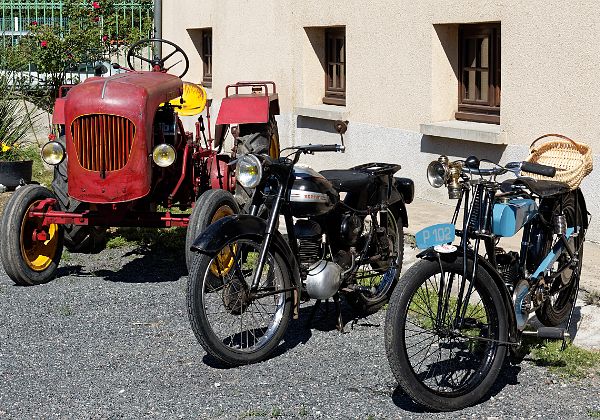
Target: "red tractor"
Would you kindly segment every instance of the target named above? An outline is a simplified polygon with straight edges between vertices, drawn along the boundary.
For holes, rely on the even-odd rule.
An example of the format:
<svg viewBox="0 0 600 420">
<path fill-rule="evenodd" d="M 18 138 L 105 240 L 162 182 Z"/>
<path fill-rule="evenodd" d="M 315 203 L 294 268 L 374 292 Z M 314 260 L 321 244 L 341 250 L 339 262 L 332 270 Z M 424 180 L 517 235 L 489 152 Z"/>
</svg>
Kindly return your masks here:
<svg viewBox="0 0 600 420">
<path fill-rule="evenodd" d="M 217 121 L 215 142 L 210 134 L 210 118 L 208 114 L 208 140 L 202 117 L 198 118 L 195 135 L 185 131 L 179 115 L 196 115 L 202 112 L 206 103 L 205 91 L 201 87 L 181 81 L 188 69 L 189 61 L 183 50 L 171 42 L 160 39 L 145 39 L 132 46 L 127 55 L 130 70 L 108 77 L 93 77 L 67 89 L 68 93 L 57 99 L 52 122 L 62 127 L 63 134 L 42 147 L 42 159 L 54 167 L 53 191 L 40 185 L 27 185 L 16 190 L 5 208 L 0 226 L 0 258 L 7 274 L 18 285 L 32 285 L 44 283 L 52 279 L 59 264 L 64 246 L 72 252 L 97 252 L 105 246 L 106 229 L 110 227 L 186 227 L 186 261 L 189 267 L 191 260 L 189 248 L 194 239 L 207 225 L 220 218 L 237 212 L 247 198 L 239 187 L 237 200 L 231 194 L 236 191 L 235 174 L 228 164 L 237 152 L 268 150 L 275 157 L 280 151 L 274 115 L 280 112 L 273 82 L 243 82 L 228 86 Z M 173 49 L 162 57 L 146 58 L 136 51 L 158 43 Z M 179 76 L 167 74 L 168 62 L 179 57 L 185 68 Z M 235 139 L 231 154 L 221 153 L 229 130 Z M 135 71 L 133 62 L 136 58 L 149 63 L 153 71 Z M 174 207 L 182 210 L 193 207 L 191 214 L 175 214 Z"/>
</svg>

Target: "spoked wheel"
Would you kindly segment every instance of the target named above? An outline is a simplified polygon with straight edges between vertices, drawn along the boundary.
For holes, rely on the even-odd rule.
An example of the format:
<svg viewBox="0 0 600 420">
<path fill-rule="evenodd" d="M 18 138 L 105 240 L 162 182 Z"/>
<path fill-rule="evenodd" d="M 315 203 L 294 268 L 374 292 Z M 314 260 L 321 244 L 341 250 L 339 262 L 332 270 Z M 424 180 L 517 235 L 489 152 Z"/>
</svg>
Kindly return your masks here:
<svg viewBox="0 0 600 420">
<path fill-rule="evenodd" d="M 375 259 L 359 266 L 352 280 L 355 291 L 346 297 L 349 303 L 360 315 L 368 315 L 376 312 L 387 303 L 398 281 L 402 266 L 404 245 L 403 230 L 403 224 L 401 216 L 395 216 L 389 209 L 386 213 L 380 213 L 379 225 L 383 230 L 378 238 L 374 237 L 372 241 L 372 250 L 367 257 L 375 257 Z"/>
<path fill-rule="evenodd" d="M 214 258 L 200 253 L 195 255 L 188 285 L 188 312 L 192 328 L 199 342 L 209 354 L 228 365 L 235 366 L 263 361 L 278 345 L 286 331 L 290 316 L 292 304 L 291 283 L 288 270 L 281 255 L 269 251 L 263 270 L 258 290 L 253 292 L 251 288 L 252 279 L 257 268 L 261 244 L 250 240 L 241 240 L 227 243 Z"/>
<path fill-rule="evenodd" d="M 555 282 L 552 286 L 550 298 L 543 303 L 541 307 L 536 310 L 536 315 L 539 321 L 546 326 L 552 327 L 559 325 L 566 320 L 576 299 L 576 295 L 580 276 L 583 258 L 583 245 L 580 249 L 579 260 L 576 266 L 567 268 L 559 277 L 560 281 Z M 584 232 L 582 228 L 584 215 L 577 211 L 575 203 L 576 197 L 575 192 L 571 192 L 563 201 L 563 208 L 567 223 L 567 228 L 572 227 L 577 231 L 578 227 L 581 228 L 579 236 L 574 238 L 574 243 L 575 249 L 579 249 L 580 245 L 584 242 Z M 544 255 L 549 252 L 552 246 L 557 241 L 557 236 L 549 233 Z M 567 260 L 567 255 L 562 255 L 556 264 L 556 268 L 565 264 Z M 558 202 L 556 206 L 558 209 Z"/>
<path fill-rule="evenodd" d="M 217 189 L 207 191 L 199 197 L 190 216 L 188 227 L 186 233 L 186 241 L 185 248 L 188 273 L 191 269 L 194 253 L 190 248 L 198 236 L 211 224 L 224 217 L 239 213 L 239 207 L 232 194 L 224 190 Z"/>
<path fill-rule="evenodd" d="M 442 411 L 452 411 L 474 404 L 484 397 L 496 380 L 507 351 L 506 344 L 508 327 L 507 319 L 501 295 L 490 276 L 480 267 L 474 282 L 463 277 L 462 259 L 458 258 L 451 262 L 443 262 L 443 275 L 438 261 L 421 260 L 408 270 L 392 296 L 386 318 L 385 333 L 386 351 L 391 369 L 403 390 L 415 401 L 431 409 Z M 457 317 L 457 312 L 462 314 L 464 309 L 464 316 Z"/>
<path fill-rule="evenodd" d="M 39 202 L 48 198 L 56 198 L 49 189 L 36 185 L 29 185 L 16 190 L 5 208 L 0 227 L 0 240 L 2 244 L 0 251 L 0 257 L 6 273 L 18 285 L 35 285 L 48 282 L 53 278 L 61 258 L 63 246 L 63 226 L 52 224 L 44 227 L 42 218 L 29 217 L 29 212 Z"/>
</svg>

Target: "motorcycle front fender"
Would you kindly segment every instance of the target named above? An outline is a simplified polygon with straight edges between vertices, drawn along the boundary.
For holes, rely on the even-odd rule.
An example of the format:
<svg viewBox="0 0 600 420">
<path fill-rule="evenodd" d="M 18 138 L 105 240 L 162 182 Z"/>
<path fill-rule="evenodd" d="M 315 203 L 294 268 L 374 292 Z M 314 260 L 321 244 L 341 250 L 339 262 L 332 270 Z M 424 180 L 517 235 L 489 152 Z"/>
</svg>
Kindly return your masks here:
<svg viewBox="0 0 600 420">
<path fill-rule="evenodd" d="M 517 331 L 515 313 L 512 298 L 509 293 L 500 274 L 493 267 L 488 261 L 479 256 L 478 260 L 480 267 L 486 271 L 493 280 L 500 292 L 503 300 L 504 307 L 508 315 L 509 321 L 509 341 L 516 343 L 518 342 L 518 333 Z M 436 261 L 438 260 L 438 254 L 443 261 L 452 261 L 463 254 L 461 249 L 449 254 L 439 254 L 432 248 L 428 249 L 423 251 L 417 255 L 418 258 Z M 468 252 L 467 259 L 471 267 L 474 259 L 474 252 Z"/>
<path fill-rule="evenodd" d="M 195 240 L 190 249 L 195 252 L 198 252 L 213 257 L 228 243 L 236 240 L 247 239 L 253 240 L 258 243 L 262 243 L 265 238 L 267 225 L 265 220 L 259 217 L 245 214 L 239 214 L 222 218 L 207 227 Z M 271 236 L 271 246 L 275 248 L 280 254 L 287 265 L 294 286 L 297 287 L 301 284 L 298 264 L 296 258 L 289 245 L 277 229 Z"/>
</svg>

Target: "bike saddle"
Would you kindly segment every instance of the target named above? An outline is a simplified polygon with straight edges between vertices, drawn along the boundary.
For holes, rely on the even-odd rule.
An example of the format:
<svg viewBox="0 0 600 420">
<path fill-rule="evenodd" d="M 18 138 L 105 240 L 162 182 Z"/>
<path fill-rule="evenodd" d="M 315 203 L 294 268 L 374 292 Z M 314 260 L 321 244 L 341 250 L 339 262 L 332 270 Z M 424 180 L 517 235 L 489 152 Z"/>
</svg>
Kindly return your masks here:
<svg viewBox="0 0 600 420">
<path fill-rule="evenodd" d="M 367 173 L 349 169 L 343 170 L 325 170 L 320 172 L 326 179 L 330 181 L 335 189 L 342 192 L 356 192 L 367 189 L 367 187 L 371 184 L 372 180 L 371 176 Z"/>
<path fill-rule="evenodd" d="M 522 177 L 522 178 L 506 180 L 502 182 L 500 187 L 502 192 L 508 192 L 512 190 L 514 186 L 523 185 L 529 189 L 529 190 L 543 198 L 565 193 L 570 192 L 570 187 L 565 183 L 557 181 L 541 180 L 536 180 L 532 178 Z"/>
</svg>

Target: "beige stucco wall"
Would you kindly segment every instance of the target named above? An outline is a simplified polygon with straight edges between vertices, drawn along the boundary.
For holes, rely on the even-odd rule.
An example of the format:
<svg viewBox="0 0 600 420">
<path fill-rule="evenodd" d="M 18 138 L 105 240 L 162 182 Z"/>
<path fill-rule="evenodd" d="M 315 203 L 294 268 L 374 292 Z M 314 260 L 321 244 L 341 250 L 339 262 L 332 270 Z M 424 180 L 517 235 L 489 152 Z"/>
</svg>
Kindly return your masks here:
<svg viewBox="0 0 600 420">
<path fill-rule="evenodd" d="M 279 122 L 282 144 L 338 141 L 323 110 L 345 117 L 351 122 L 347 136 L 348 153 L 334 157 L 306 157 L 304 162 L 319 168 L 335 166 L 342 167 L 367 161 L 393 161 L 403 164 L 402 175 L 415 178 L 417 196 L 448 202 L 443 191 L 429 188 L 423 174 L 427 163 L 441 153 L 463 158 L 472 154 L 501 162 L 521 160 L 527 156 L 527 145 L 539 135 L 550 132 L 561 133 L 590 144 L 596 152 L 600 152 L 600 18 L 597 1 L 517 0 L 374 0 L 368 1 L 338 0 L 163 0 L 163 36 L 179 44 L 190 55 L 191 67 L 186 79 L 198 83 L 202 78 L 202 62 L 193 41 L 194 29 L 211 27 L 213 31 L 213 87 L 208 93 L 214 98 L 213 115 L 217 112 L 226 84 L 241 80 L 272 80 L 277 83 L 282 113 Z M 458 23 L 501 22 L 502 79 L 501 128 L 507 144 L 500 146 L 454 139 L 425 136 L 420 133 L 420 125 L 452 119 L 457 107 L 457 49 Z M 324 92 L 324 72 L 320 62 L 322 27 L 338 25 L 346 26 L 347 105 L 343 107 L 318 105 Z M 600 167 L 583 184 L 589 208 L 597 221 L 600 214 Z M 323 118 L 309 118 L 297 108 L 318 108 Z M 600 241 L 600 227 L 593 225 L 587 238 Z"/>
<path fill-rule="evenodd" d="M 509 143 L 526 143 L 543 132 L 561 132 L 592 144 L 596 150 L 600 150 L 600 128 L 596 116 L 600 107 L 600 54 L 597 47 L 600 43 L 600 17 L 596 1 L 525 1 L 435 0 L 415 2 L 394 1 L 256 0 L 165 0 L 163 7 L 163 36 L 178 43 L 189 53 L 192 65 L 188 80 L 201 80 L 201 62 L 187 29 L 213 27 L 213 95 L 218 98 L 227 83 L 242 79 L 271 79 L 277 81 L 281 94 L 282 112 L 291 111 L 293 106 L 314 105 L 322 94 L 323 82 L 305 27 L 345 25 L 347 33 L 347 110 L 351 120 L 418 131 L 419 124 L 447 119 L 456 107 L 455 77 L 439 36 L 450 28 L 447 24 L 489 21 L 500 21 L 502 26 L 502 91 L 501 124 Z"/>
</svg>

